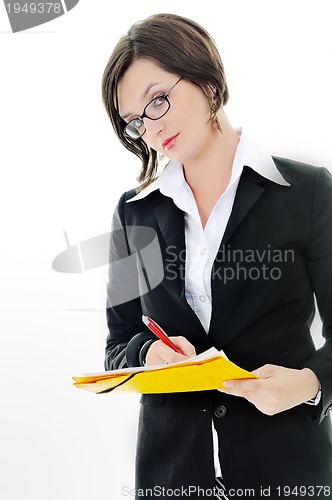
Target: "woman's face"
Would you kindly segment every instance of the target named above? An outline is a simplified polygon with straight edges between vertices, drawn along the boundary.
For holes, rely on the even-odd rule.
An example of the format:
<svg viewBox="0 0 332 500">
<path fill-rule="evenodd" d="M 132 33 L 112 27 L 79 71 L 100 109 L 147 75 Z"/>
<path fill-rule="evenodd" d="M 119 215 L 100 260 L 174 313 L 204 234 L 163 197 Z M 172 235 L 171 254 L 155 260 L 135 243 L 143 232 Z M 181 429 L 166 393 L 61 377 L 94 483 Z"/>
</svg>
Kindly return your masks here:
<svg viewBox="0 0 332 500">
<path fill-rule="evenodd" d="M 180 80 L 178 84 L 173 88 L 169 96 L 171 106 L 168 112 L 158 120 L 151 120 L 145 117 L 143 119 L 146 130 L 142 138 L 148 146 L 171 159 L 184 164 L 192 162 L 200 157 L 208 147 L 215 131 L 210 119 L 210 107 L 206 97 L 199 87 L 185 80 Z M 121 117 L 127 122 L 141 115 L 146 105 L 154 98 L 169 91 L 179 78 L 179 75 L 167 72 L 156 63 L 150 60 L 141 59 L 134 62 L 126 72 L 120 81 L 118 87 L 119 112 Z"/>
</svg>

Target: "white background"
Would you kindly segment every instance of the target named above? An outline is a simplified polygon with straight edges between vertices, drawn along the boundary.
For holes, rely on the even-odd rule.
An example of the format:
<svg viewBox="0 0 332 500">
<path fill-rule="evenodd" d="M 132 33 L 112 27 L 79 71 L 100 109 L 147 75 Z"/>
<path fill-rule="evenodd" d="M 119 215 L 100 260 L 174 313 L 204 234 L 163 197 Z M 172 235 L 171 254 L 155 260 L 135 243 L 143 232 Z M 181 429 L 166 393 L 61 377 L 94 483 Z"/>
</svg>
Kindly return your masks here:
<svg viewBox="0 0 332 500">
<path fill-rule="evenodd" d="M 106 272 L 104 268 L 77 275 L 56 273 L 51 267 L 52 260 L 67 247 L 62 231 L 67 231 L 71 245 L 110 230 L 111 215 L 121 192 L 136 185 L 140 162 L 122 147 L 114 136 L 101 100 L 100 83 L 103 70 L 114 45 L 132 23 L 155 12 L 172 12 L 191 17 L 207 28 L 218 44 L 228 77 L 231 99 L 225 110 L 234 126 L 244 125 L 250 135 L 272 153 L 325 166 L 331 170 L 331 64 L 332 42 L 329 1 L 209 0 L 198 2 L 131 0 L 116 3 L 111 0 L 82 0 L 72 11 L 52 22 L 21 33 L 11 34 L 4 6 L 0 4 L 0 125 L 1 281 L 0 368 L 1 372 L 0 413 L 0 496 L 5 500 L 75 500 L 122 499 L 122 486 L 133 487 L 135 446 L 138 406 L 136 396 L 97 396 L 72 387 L 71 375 L 103 370 L 104 346 L 107 332 L 103 311 L 86 311 L 104 306 Z"/>
</svg>

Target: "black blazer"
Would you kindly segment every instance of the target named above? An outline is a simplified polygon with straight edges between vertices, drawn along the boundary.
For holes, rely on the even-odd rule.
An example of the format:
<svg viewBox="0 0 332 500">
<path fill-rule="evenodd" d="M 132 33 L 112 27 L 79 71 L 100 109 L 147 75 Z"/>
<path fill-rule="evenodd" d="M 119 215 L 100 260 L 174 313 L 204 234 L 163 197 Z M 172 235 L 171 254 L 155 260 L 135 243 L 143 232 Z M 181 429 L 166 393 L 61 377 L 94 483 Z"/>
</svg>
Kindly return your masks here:
<svg viewBox="0 0 332 500">
<path fill-rule="evenodd" d="M 274 158 L 277 167 L 290 186 L 281 186 L 261 176 L 250 168 L 245 167 L 239 184 L 233 208 L 212 272 L 212 315 L 208 335 L 187 302 L 184 293 L 184 215 L 169 198 L 164 196 L 157 190 L 140 200 L 124 203 L 135 194 L 134 190 L 124 194 L 118 204 L 115 219 L 125 231 L 125 241 L 115 237 L 111 243 L 111 258 L 113 262 L 127 255 L 134 255 L 137 249 L 126 228 L 136 226 L 147 226 L 157 232 L 165 273 L 160 284 L 138 298 L 107 308 L 109 334 L 107 340 L 105 369 L 139 365 L 139 348 L 154 335 L 146 330 L 141 320 L 142 313 L 151 316 L 171 335 L 183 335 L 195 346 L 198 353 L 212 346 L 223 350 L 232 361 L 251 371 L 267 363 L 294 368 L 310 367 L 317 375 L 322 385 L 322 400 L 317 407 L 302 405 L 274 416 L 266 416 L 244 399 L 226 395 L 217 391 L 142 396 L 138 434 L 136 480 L 137 498 L 159 498 L 158 488 L 174 489 L 174 499 L 182 488 L 191 488 L 191 498 L 200 498 L 198 487 L 207 490 L 214 486 L 213 449 L 211 423 L 212 418 L 219 437 L 219 453 L 225 484 L 231 495 L 237 490 L 251 489 L 251 496 L 262 497 L 261 487 L 273 498 L 283 498 L 283 487 L 302 488 L 303 498 L 318 498 L 318 486 L 332 487 L 332 435 L 330 418 L 326 418 L 332 407 L 332 178 L 327 170 L 280 158 Z M 315 295 L 323 323 L 324 346 L 317 351 L 309 333 L 314 314 Z M 118 277 L 114 278 L 111 265 L 109 288 L 110 292 L 119 285 Z M 130 273 L 139 289 L 142 278 Z M 142 495 L 144 488 L 152 488 L 146 494 Z"/>
</svg>

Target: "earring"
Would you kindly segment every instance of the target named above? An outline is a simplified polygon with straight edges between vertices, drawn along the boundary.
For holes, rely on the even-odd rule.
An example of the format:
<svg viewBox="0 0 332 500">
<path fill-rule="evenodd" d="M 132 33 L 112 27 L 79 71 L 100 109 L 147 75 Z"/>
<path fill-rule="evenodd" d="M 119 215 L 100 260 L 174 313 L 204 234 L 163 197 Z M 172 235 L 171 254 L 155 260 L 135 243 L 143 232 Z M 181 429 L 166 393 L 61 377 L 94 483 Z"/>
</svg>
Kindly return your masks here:
<svg viewBox="0 0 332 500">
<path fill-rule="evenodd" d="M 220 133 L 223 134 L 223 131 L 220 125 L 219 121 L 217 117 L 214 117 L 213 124 L 214 128 L 218 130 L 219 130 Z"/>
<path fill-rule="evenodd" d="M 212 104 L 211 108 L 213 116 L 217 111 L 217 104 L 216 93 L 214 93 L 212 100 Z"/>
<path fill-rule="evenodd" d="M 218 111 L 218 107 L 216 95 L 216 89 L 212 98 L 211 111 L 211 115 L 213 122 L 213 124 L 214 128 L 218 130 L 222 133 L 223 133 L 223 131 L 221 127 L 218 119 L 216 115 L 217 111 Z"/>
<path fill-rule="evenodd" d="M 212 113 L 213 127 L 218 130 L 219 130 L 219 132 L 223 134 L 223 131 L 220 125 L 218 118 L 216 114 L 218 109 L 217 106 L 216 98 L 214 96 L 212 106 Z"/>
</svg>

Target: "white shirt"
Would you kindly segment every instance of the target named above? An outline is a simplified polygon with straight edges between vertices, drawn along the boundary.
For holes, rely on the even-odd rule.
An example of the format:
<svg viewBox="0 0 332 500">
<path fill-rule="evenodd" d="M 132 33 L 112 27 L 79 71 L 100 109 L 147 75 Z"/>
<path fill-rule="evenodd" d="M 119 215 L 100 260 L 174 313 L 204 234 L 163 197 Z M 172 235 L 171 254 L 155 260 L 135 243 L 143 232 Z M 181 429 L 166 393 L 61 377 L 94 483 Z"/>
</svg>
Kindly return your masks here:
<svg viewBox="0 0 332 500">
<path fill-rule="evenodd" d="M 195 199 L 191 190 L 185 179 L 182 165 L 171 160 L 156 180 L 126 202 L 132 202 L 145 197 L 154 190 L 159 189 L 161 193 L 173 199 L 175 205 L 184 212 L 185 224 L 186 258 L 185 267 L 185 293 L 187 301 L 200 320 L 207 333 L 209 329 L 212 309 L 211 290 L 211 276 L 212 266 L 222 240 L 232 209 L 238 185 L 244 166 L 248 166 L 264 177 L 278 184 L 288 186 L 289 185 L 278 170 L 271 156 L 249 138 L 242 129 L 235 129 L 240 138 L 234 157 L 230 181 L 226 189 L 215 205 L 203 229 Z M 216 477 L 221 476 L 220 463 L 219 464 L 217 434 L 213 426 L 214 458 Z"/>
</svg>

